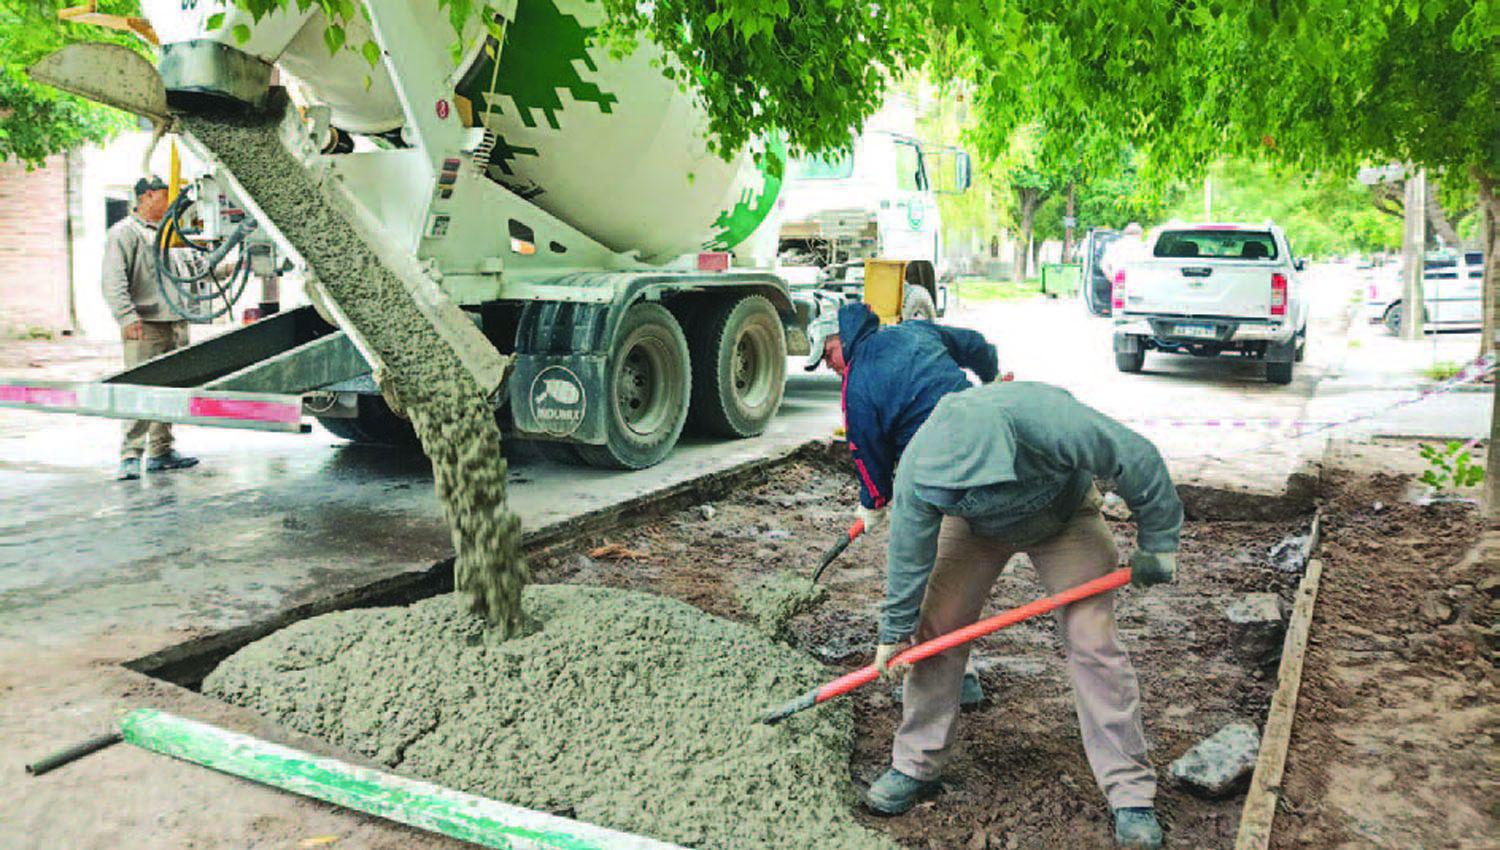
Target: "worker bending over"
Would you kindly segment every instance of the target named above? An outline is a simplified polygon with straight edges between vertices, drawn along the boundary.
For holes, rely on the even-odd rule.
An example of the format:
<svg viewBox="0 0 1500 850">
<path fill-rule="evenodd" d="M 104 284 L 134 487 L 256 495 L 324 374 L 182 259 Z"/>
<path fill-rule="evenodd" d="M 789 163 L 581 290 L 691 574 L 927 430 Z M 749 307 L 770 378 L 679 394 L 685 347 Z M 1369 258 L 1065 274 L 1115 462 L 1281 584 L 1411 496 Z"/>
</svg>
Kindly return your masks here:
<svg viewBox="0 0 1500 850">
<path fill-rule="evenodd" d="M 859 513 L 867 532 L 876 530 L 884 519 L 896 464 L 909 442 L 943 396 L 973 386 L 964 369 L 969 369 L 985 384 L 995 381 L 999 372 L 997 350 L 977 331 L 947 327 L 923 320 L 910 320 L 883 329 L 876 314 L 864 303 L 850 303 L 839 309 L 837 332 L 824 339 L 825 362 L 843 378 L 843 409 L 846 432 L 854 461 L 859 488 Z M 961 705 L 979 705 L 984 695 L 976 672 L 967 669 L 962 682 Z"/>
<path fill-rule="evenodd" d="M 1163 460 L 1150 441 L 1078 401 L 1063 389 L 1035 382 L 1001 382 L 945 396 L 907 446 L 894 480 L 886 598 L 882 605 L 876 665 L 888 679 L 906 673 L 903 719 L 894 739 L 892 767 L 869 788 L 868 804 L 879 813 L 900 814 L 936 790 L 958 717 L 958 694 L 969 651 L 967 643 L 909 667 L 889 662 L 913 641 L 924 641 L 975 622 L 1002 567 L 1016 552 L 1027 552 L 1049 594 L 1104 576 L 1118 566 L 1116 546 L 1100 512 L 1095 477 L 1112 479 L 1138 521 L 1138 548 L 1131 558 L 1132 584 L 1142 587 L 1173 580 L 1183 510 Z M 1161 847 L 1162 834 L 1154 812 L 1155 774 L 1148 760 L 1136 675 L 1117 635 L 1111 592 L 1072 603 L 1058 612 L 1085 750 L 1098 783 L 1114 812 L 1116 841 L 1125 848 Z"/>
</svg>

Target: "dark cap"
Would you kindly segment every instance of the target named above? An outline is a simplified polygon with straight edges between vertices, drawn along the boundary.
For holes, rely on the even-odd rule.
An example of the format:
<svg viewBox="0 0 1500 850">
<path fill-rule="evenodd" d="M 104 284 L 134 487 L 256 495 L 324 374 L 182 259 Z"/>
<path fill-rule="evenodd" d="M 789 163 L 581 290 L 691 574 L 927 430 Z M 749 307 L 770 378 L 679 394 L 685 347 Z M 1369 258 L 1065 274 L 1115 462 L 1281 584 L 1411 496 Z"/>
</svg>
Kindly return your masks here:
<svg viewBox="0 0 1500 850">
<path fill-rule="evenodd" d="M 142 177 L 135 183 L 134 190 L 135 197 L 138 198 L 150 191 L 163 190 L 169 189 L 167 185 L 160 177 L 154 176 L 148 178 Z"/>
</svg>

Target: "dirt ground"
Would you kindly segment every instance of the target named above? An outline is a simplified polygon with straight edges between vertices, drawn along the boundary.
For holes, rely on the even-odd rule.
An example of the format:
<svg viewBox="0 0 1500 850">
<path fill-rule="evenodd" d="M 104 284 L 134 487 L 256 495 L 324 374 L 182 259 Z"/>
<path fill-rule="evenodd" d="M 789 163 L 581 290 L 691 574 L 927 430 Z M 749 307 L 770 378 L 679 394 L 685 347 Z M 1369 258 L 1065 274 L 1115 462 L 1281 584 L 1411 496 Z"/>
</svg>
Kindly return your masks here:
<svg viewBox="0 0 1500 850">
<path fill-rule="evenodd" d="M 1111 848 L 1110 814 L 1085 761 L 1054 623 L 1048 617 L 982 639 L 975 650 L 988 701 L 964 717 L 957 754 L 945 776 L 946 793 L 901 818 L 861 817 L 912 848 Z M 1235 654 L 1221 609 L 1239 593 L 1272 590 L 1288 600 L 1298 575 L 1274 568 L 1268 552 L 1285 538 L 1306 531 L 1306 522 L 1219 522 L 1190 522 L 1185 528 L 1178 583 L 1145 593 L 1125 590 L 1119 605 L 1122 630 L 1141 677 L 1147 727 L 1163 782 L 1157 803 L 1175 847 L 1230 847 L 1243 796 L 1214 801 L 1193 797 L 1166 780 L 1166 765 L 1196 742 L 1234 719 L 1263 722 L 1275 669 Z M 735 496 L 552 550 L 533 560 L 538 580 L 592 583 L 647 590 L 673 596 L 725 617 L 746 619 L 733 591 L 741 581 L 786 568 L 810 574 L 821 553 L 848 523 L 857 495 L 842 454 L 824 461 L 794 463 L 774 471 L 770 480 Z M 819 610 L 793 620 L 791 642 L 832 665 L 830 676 L 867 664 L 872 653 L 876 606 L 883 592 L 884 538 L 858 540 L 823 577 L 833 593 Z M 855 698 L 857 740 L 851 769 L 861 788 L 888 766 L 890 739 L 901 712 L 888 687 L 864 688 Z M 1002 610 L 1044 594 L 1029 565 L 1019 558 L 996 585 L 987 610 Z M 1134 534 L 1128 520 L 1113 523 L 1123 552 Z M 795 694 L 765 694 L 768 708 Z"/>
<path fill-rule="evenodd" d="M 1500 715 L 1496 615 L 1500 607 L 1500 529 L 1483 533 L 1474 506 L 1462 504 L 1411 505 L 1409 477 L 1381 474 L 1368 477 L 1335 472 L 1326 476 L 1325 534 L 1321 551 L 1325 569 L 1315 613 L 1273 846 L 1279 848 L 1494 848 L 1500 840 Z"/>
</svg>

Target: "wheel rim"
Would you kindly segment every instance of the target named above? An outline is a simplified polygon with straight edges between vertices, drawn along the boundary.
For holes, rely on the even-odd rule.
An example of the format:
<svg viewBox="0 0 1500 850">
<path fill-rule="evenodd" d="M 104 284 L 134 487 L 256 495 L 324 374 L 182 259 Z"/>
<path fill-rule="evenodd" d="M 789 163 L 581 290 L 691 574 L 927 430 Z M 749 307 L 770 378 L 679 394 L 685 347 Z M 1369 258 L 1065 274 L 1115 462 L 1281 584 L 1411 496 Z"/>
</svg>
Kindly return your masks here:
<svg viewBox="0 0 1500 850">
<path fill-rule="evenodd" d="M 643 335 L 632 341 L 622 353 L 619 367 L 615 376 L 615 401 L 620 419 L 627 429 L 635 435 L 646 437 L 655 435 L 671 417 L 673 411 L 672 394 L 668 382 L 671 371 L 671 353 L 666 341 L 652 335 Z"/>
<path fill-rule="evenodd" d="M 747 408 L 758 408 L 766 404 L 772 394 L 771 378 L 773 371 L 770 361 L 773 346 L 768 338 L 766 329 L 759 326 L 746 327 L 738 336 L 731 357 L 731 383 L 736 399 Z"/>
</svg>

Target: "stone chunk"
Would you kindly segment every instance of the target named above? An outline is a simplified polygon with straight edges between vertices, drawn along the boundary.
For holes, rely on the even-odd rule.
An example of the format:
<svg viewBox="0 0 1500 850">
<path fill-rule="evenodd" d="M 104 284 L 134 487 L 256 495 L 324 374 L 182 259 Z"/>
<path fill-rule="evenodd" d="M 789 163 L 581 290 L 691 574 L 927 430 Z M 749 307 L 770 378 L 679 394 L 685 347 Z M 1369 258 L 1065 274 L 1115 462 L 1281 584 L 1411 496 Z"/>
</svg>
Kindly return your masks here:
<svg viewBox="0 0 1500 850">
<path fill-rule="evenodd" d="M 1230 625 L 1233 653 L 1244 661 L 1254 664 L 1269 664 L 1278 658 L 1283 638 L 1284 628 L 1279 597 L 1273 593 L 1248 593 L 1234 598 L 1224 607 L 1224 614 Z"/>
<path fill-rule="evenodd" d="M 1200 742 L 1171 764 L 1170 772 L 1173 777 L 1194 793 L 1209 797 L 1222 797 L 1237 791 L 1251 776 L 1257 759 L 1260 739 L 1257 729 L 1248 722 L 1239 721 L 1228 724 Z"/>
</svg>

